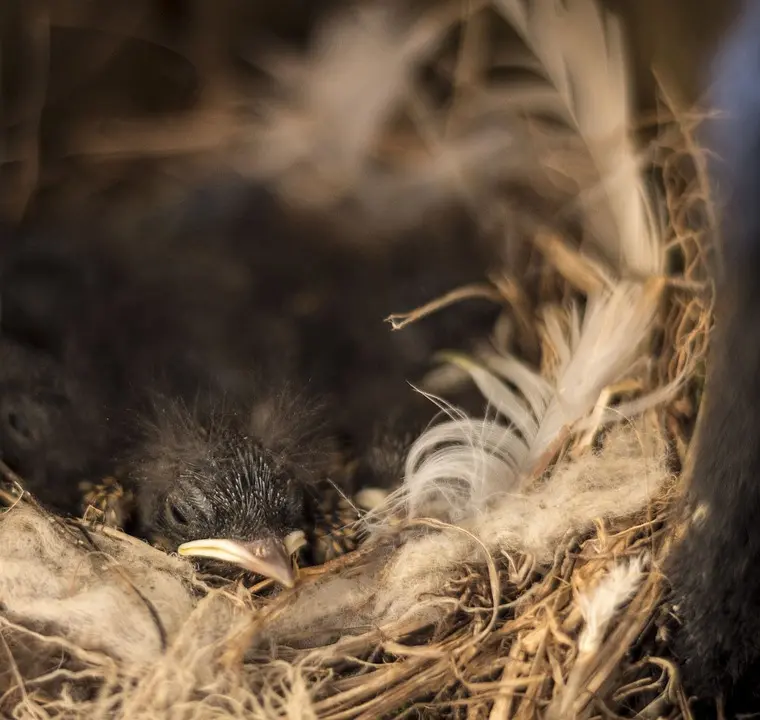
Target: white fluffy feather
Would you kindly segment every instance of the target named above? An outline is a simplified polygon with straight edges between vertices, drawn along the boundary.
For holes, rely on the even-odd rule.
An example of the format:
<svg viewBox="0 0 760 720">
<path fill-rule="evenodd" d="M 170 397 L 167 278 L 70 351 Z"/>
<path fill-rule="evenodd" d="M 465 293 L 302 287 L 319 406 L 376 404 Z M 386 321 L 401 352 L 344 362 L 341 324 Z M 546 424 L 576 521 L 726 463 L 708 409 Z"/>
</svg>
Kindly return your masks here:
<svg viewBox="0 0 760 720">
<path fill-rule="evenodd" d="M 565 718 L 578 716 L 577 708 L 573 707 L 578 699 L 588 697 L 588 683 L 595 669 L 594 664 L 597 659 L 597 653 L 613 620 L 623 605 L 630 601 L 644 578 L 645 556 L 639 556 L 628 562 L 616 564 L 602 580 L 591 590 L 579 594 L 576 599 L 585 624 L 578 642 L 578 652 L 572 669 L 564 685 L 560 687 L 546 713 L 548 720 L 561 720 Z"/>
<path fill-rule="evenodd" d="M 630 138 L 630 100 L 631 90 L 622 31 L 618 20 L 602 10 L 596 0 L 570 0 L 562 3 L 551 0 L 494 0 L 495 6 L 514 27 L 538 60 L 541 70 L 557 91 L 562 104 L 554 107 L 562 112 L 562 117 L 585 143 L 597 169 L 601 186 L 597 192 L 586 191 L 583 201 L 586 211 L 584 218 L 595 242 L 615 264 L 619 272 L 650 276 L 661 272 L 662 262 L 659 239 L 648 207 L 638 159 Z"/>
<path fill-rule="evenodd" d="M 632 596 L 642 579 L 644 558 L 639 556 L 629 562 L 616 564 L 592 591 L 579 594 L 576 601 L 586 623 L 579 640 L 578 647 L 580 654 L 595 652 L 598 648 L 610 623 L 618 611 Z"/>
<path fill-rule="evenodd" d="M 418 18 L 401 18 L 397 3 L 368 3 L 334 16 L 318 33 L 314 49 L 308 56 L 272 55 L 266 64 L 282 90 L 283 99 L 272 101 L 263 108 L 263 121 L 254 138 L 254 173 L 276 184 L 282 192 L 290 196 L 324 203 L 340 197 L 367 175 L 369 158 L 389 117 L 398 110 L 411 86 L 413 70 L 436 47 L 451 21 L 436 13 Z"/>
<path fill-rule="evenodd" d="M 456 522 L 482 513 L 495 497 L 517 493 L 530 481 L 546 455 L 556 449 L 556 444 L 583 427 L 605 387 L 624 379 L 634 368 L 657 309 L 657 293 L 647 284 L 622 282 L 611 290 L 605 290 L 589 299 L 583 319 L 577 306 L 571 306 L 565 330 L 554 312 L 547 313 L 544 320 L 546 335 L 558 360 L 554 378 L 544 378 L 513 357 L 490 355 L 482 365 L 464 358 L 455 359 L 472 377 L 497 414 L 495 419 L 474 419 L 455 414 L 448 420 L 432 426 L 417 439 L 407 457 L 405 481 L 400 491 L 391 496 L 383 509 L 392 516 L 402 504 L 412 518 L 425 515 Z M 617 410 L 623 418 L 627 408 L 623 406 Z M 660 395 L 654 394 L 653 402 L 661 400 Z M 641 402 L 636 409 L 640 411 L 646 405 Z"/>
</svg>

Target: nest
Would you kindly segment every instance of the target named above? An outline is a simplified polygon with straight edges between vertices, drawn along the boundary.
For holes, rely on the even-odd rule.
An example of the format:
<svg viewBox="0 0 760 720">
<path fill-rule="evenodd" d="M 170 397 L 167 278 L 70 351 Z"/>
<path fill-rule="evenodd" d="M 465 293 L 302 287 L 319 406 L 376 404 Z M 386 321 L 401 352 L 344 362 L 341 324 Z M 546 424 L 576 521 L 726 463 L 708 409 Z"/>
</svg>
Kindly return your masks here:
<svg viewBox="0 0 760 720">
<path fill-rule="evenodd" d="M 553 545 L 551 563 L 525 552 L 495 552 L 463 526 L 426 517 L 407 518 L 357 547 L 344 513 L 323 534 L 338 556 L 317 567 L 302 568 L 298 587 L 274 594 L 269 586 L 221 585 L 197 576 L 190 565 L 97 522 L 66 520 L 48 514 L 23 492 L 23 481 L 4 468 L 6 509 L 0 524 L 0 597 L 6 598 L 0 614 L 0 705 L 8 716 L 20 718 L 220 718 L 224 717 L 301 718 L 455 717 L 459 718 L 608 717 L 677 718 L 691 716 L 668 645 L 677 620 L 668 604 L 668 585 L 660 569 L 672 543 L 677 542 L 680 477 L 699 408 L 712 304 L 709 270 L 710 239 L 716 225 L 702 156 L 694 138 L 692 122 L 664 97 L 650 156 L 651 176 L 660 196 L 668 268 L 658 287 L 660 312 L 649 358 L 644 390 L 679 384 L 666 403 L 644 411 L 642 421 L 667 460 L 657 471 L 668 476 L 643 511 L 611 521 L 600 518 L 592 530 L 568 534 Z M 358 605 L 370 601 L 356 592 L 355 618 L 343 618 L 342 633 L 286 620 L 302 598 L 330 581 L 336 588 L 393 561 L 405 539 L 429 530 L 469 536 L 477 550 L 411 612 L 403 612 L 377 628 Z M 530 263 L 544 268 L 537 287 L 525 287 L 522 274 L 494 278 L 478 287 L 461 289 L 397 321 L 402 323 L 478 294 L 502 303 L 518 329 L 515 346 L 540 357 L 543 372 L 550 375 L 557 350 L 532 324 L 534 303 L 562 308 L 570 297 L 582 303 L 598 282 L 598 266 L 562 235 L 533 230 L 534 250 Z M 538 477 L 562 456 L 591 453 L 604 429 L 602 422 L 589 431 L 564 437 L 535 471 Z M 33 566 L 36 586 L 20 585 L 19 576 Z M 607 388 L 607 398 L 632 393 L 628 386 Z"/>
</svg>

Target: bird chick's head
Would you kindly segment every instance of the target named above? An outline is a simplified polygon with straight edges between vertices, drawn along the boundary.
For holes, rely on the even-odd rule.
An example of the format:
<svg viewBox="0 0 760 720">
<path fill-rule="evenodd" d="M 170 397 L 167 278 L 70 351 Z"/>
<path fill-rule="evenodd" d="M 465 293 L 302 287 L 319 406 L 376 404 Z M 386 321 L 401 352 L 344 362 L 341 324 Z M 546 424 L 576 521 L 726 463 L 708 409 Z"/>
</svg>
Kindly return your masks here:
<svg viewBox="0 0 760 720">
<path fill-rule="evenodd" d="M 78 480 L 98 475 L 104 457 L 108 455 L 109 433 L 105 405 L 93 384 L 81 383 L 69 373 L 65 365 L 43 351 L 0 335 L 0 458 L 21 477 L 27 490 L 33 493 L 42 504 L 60 512 L 71 513 L 78 511 L 80 498 L 77 489 Z"/>
<path fill-rule="evenodd" d="M 184 425 L 184 432 L 175 433 L 143 458 L 138 496 L 144 534 L 155 543 L 180 554 L 203 559 L 217 572 L 226 573 L 235 566 L 272 579 L 288 587 L 295 583 L 290 555 L 304 544 L 305 504 L 304 481 L 300 467 L 246 435 L 234 432 L 208 433 L 196 426 Z"/>
</svg>

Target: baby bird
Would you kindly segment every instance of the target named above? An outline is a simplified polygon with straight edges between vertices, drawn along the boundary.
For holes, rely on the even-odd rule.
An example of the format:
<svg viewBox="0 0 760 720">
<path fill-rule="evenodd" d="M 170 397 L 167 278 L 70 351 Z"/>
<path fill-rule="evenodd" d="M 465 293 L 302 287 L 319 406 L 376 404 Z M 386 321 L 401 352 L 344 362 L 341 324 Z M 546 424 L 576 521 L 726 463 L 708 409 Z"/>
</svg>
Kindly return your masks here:
<svg viewBox="0 0 760 720">
<path fill-rule="evenodd" d="M 75 512 L 79 506 L 75 486 L 78 479 L 103 473 L 108 465 L 99 463 L 108 452 L 108 434 L 102 410 L 87 388 L 65 373 L 61 364 L 40 350 L 7 337 L 0 337 L 0 446 L 3 460 L 21 476 L 30 492 L 44 496 L 50 504 L 64 512 Z"/>
<path fill-rule="evenodd" d="M 249 349 L 246 336 L 272 338 L 270 314 L 260 320 L 248 298 L 246 283 L 228 283 L 224 261 L 212 253 L 200 285 L 188 257 L 151 275 L 136 259 L 123 256 L 106 245 L 94 246 L 62 233 L 21 236 L 13 254 L 5 257 L 3 280 L 5 307 L 0 355 L 0 453 L 42 503 L 59 512 L 76 513 L 81 504 L 80 486 L 96 484 L 119 465 L 121 485 L 137 501 L 126 528 L 169 551 L 227 560 L 215 569 L 222 575 L 235 565 L 290 585 L 293 580 L 290 558 L 307 530 L 305 487 L 319 473 L 327 453 L 317 437 L 322 427 L 315 401 L 288 390 L 288 347 L 270 346 L 283 378 L 264 380 L 260 371 L 268 364 Z M 247 311 L 248 328 L 241 328 L 239 314 Z"/>
<path fill-rule="evenodd" d="M 130 472 L 136 483 L 140 533 L 168 550 L 190 556 L 221 561 L 273 579 L 289 588 L 295 582 L 290 556 L 306 543 L 305 532 L 309 525 L 309 499 L 321 471 L 327 468 L 332 443 L 323 434 L 316 405 L 283 389 L 246 401 L 239 397 L 217 405 L 212 397 L 197 399 L 191 407 L 171 397 L 154 401 L 153 421 L 145 426 L 143 440 L 136 445 Z M 217 572 L 224 573 L 230 566 L 215 564 Z"/>
</svg>

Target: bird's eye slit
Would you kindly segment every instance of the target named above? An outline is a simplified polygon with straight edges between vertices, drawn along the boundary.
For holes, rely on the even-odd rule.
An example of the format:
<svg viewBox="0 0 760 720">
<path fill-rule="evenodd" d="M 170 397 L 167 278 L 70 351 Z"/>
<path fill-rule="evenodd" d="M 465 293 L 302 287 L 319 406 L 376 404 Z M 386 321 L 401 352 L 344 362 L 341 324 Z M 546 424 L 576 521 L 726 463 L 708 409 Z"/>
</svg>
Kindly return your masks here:
<svg viewBox="0 0 760 720">
<path fill-rule="evenodd" d="M 174 524 L 181 525 L 186 525 L 190 522 L 187 517 L 179 507 L 170 500 L 167 500 L 166 505 L 166 511 L 169 518 Z"/>
</svg>

